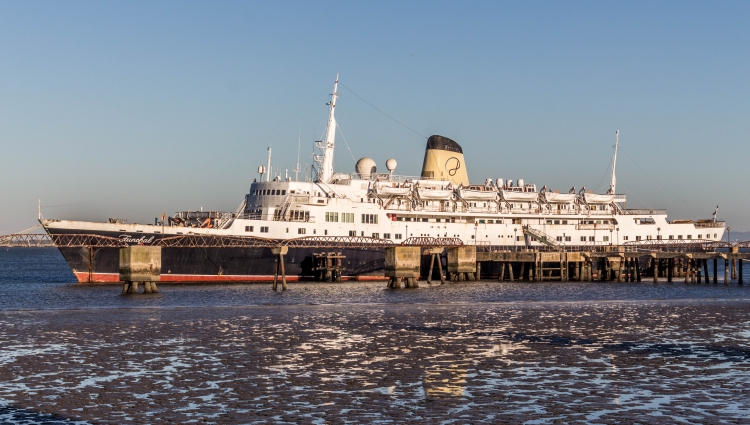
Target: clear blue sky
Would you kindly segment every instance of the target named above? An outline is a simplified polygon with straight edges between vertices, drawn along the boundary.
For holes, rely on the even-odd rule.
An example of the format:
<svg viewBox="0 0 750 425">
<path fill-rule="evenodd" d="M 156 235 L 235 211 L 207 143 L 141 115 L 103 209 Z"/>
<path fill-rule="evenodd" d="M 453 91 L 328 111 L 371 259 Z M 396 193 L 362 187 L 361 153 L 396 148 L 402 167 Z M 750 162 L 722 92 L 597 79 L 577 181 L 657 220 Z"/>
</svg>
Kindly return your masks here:
<svg viewBox="0 0 750 425">
<path fill-rule="evenodd" d="M 602 180 L 610 160 L 615 130 L 621 130 L 621 153 L 618 165 L 618 191 L 629 194 L 629 207 L 666 207 L 671 218 L 709 218 L 718 203 L 720 216 L 736 230 L 750 230 L 747 170 L 750 128 L 750 3 L 746 2 L 150 2 L 24 2 L 0 1 L 0 234 L 35 225 L 37 199 L 41 198 L 46 218 L 101 220 L 118 216 L 133 222 L 149 222 L 162 212 L 201 208 L 235 210 L 264 159 L 269 142 L 274 147 L 274 164 L 291 170 L 296 159 L 298 132 L 302 138 L 302 163 L 310 162 L 312 141 L 322 133 L 327 113 L 325 103 L 337 72 L 343 84 L 338 111 L 339 125 L 355 157 L 372 156 L 382 169 L 387 157 L 398 159 L 398 174 L 419 174 L 426 140 L 380 114 L 355 96 L 351 90 L 422 135 L 442 134 L 464 146 L 471 180 L 520 178 L 560 190 L 576 186 L 607 188 Z M 336 170 L 353 171 L 353 159 L 340 136 L 337 140 Z"/>
</svg>

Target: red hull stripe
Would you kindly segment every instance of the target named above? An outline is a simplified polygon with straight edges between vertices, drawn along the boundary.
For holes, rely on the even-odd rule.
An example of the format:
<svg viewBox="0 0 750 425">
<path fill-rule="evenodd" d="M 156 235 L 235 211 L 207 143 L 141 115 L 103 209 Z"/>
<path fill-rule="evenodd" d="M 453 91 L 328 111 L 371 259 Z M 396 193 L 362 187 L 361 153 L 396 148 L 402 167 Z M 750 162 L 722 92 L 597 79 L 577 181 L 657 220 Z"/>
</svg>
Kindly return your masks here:
<svg viewBox="0 0 750 425">
<path fill-rule="evenodd" d="M 169 274 L 160 276 L 160 283 L 182 283 L 205 282 L 225 283 L 230 282 L 273 282 L 273 276 L 266 276 L 258 275 L 254 276 L 232 275 L 182 275 Z M 85 272 L 76 272 L 75 275 L 79 283 L 115 283 L 120 282 L 118 273 L 92 273 L 89 281 L 89 273 Z M 341 280 L 350 281 L 376 281 L 387 280 L 386 276 L 343 276 Z M 300 281 L 299 276 L 286 276 L 288 282 Z"/>
</svg>

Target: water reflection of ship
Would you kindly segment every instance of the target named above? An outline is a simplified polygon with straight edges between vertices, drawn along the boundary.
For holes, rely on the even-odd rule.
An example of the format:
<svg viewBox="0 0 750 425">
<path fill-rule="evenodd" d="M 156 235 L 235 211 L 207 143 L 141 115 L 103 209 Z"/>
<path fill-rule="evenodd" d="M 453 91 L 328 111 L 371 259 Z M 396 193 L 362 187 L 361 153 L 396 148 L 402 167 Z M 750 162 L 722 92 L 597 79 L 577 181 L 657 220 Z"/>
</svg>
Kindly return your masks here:
<svg viewBox="0 0 750 425">
<path fill-rule="evenodd" d="M 465 364 L 455 364 L 445 365 L 437 364 L 426 368 L 423 380 L 423 388 L 427 397 L 463 397 L 466 384 L 467 368 Z"/>
</svg>

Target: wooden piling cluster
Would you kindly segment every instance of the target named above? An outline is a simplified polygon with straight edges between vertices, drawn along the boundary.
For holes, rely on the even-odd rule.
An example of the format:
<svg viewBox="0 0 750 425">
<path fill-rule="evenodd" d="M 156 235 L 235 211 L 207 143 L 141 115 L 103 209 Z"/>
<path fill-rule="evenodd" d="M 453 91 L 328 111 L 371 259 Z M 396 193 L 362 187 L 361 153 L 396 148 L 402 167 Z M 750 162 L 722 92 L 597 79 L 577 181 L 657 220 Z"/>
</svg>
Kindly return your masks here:
<svg viewBox="0 0 750 425">
<path fill-rule="evenodd" d="M 342 271 L 344 270 L 343 261 L 346 257 L 340 252 L 327 252 L 323 253 L 313 253 L 314 268 L 313 269 L 316 273 L 316 281 L 333 282 L 341 282 Z"/>
<path fill-rule="evenodd" d="M 640 282 L 644 276 L 650 276 L 656 283 L 662 277 L 671 283 L 680 278 L 687 284 L 710 283 L 708 261 L 713 259 L 713 283 L 718 283 L 718 260 L 724 258 L 724 283 L 728 284 L 731 279 L 743 285 L 742 263 L 750 254 L 735 252 L 726 253 L 708 252 L 665 252 L 661 251 L 643 252 L 627 252 L 616 246 L 611 251 L 597 252 L 518 252 L 502 251 L 477 253 L 477 262 L 499 262 L 498 280 L 525 280 L 538 282 L 551 280 L 568 281 L 595 281 Z"/>
</svg>

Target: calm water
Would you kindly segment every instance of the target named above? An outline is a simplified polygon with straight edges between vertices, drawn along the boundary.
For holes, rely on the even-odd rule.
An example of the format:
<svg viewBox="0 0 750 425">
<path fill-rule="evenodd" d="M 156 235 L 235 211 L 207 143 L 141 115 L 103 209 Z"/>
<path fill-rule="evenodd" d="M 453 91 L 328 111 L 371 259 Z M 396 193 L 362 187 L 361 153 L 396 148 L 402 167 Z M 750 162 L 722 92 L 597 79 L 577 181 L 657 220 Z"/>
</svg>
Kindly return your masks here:
<svg viewBox="0 0 750 425">
<path fill-rule="evenodd" d="M 750 423 L 750 285 L 588 282 L 542 283 L 488 281 L 427 286 L 414 290 L 387 290 L 384 282 L 330 284 L 290 283 L 287 293 L 274 293 L 269 284 L 198 285 L 160 285 L 160 295 L 121 296 L 119 285 L 79 286 L 55 249 L 16 249 L 0 251 L 0 422 L 19 424 L 46 423 L 402 423 L 408 421 L 441 423 Z"/>
<path fill-rule="evenodd" d="M 121 296 L 118 285 L 78 285 L 58 250 L 45 248 L 18 248 L 0 251 L 0 310 L 30 309 L 35 310 L 58 309 L 168 307 L 335 304 L 368 304 L 395 303 L 424 304 L 545 301 L 558 302 L 608 300 L 730 299 L 750 298 L 750 285 L 723 284 L 723 267 L 719 271 L 719 284 L 686 285 L 678 278 L 672 283 L 653 284 L 650 280 L 639 283 L 589 282 L 549 282 L 541 283 L 488 281 L 430 286 L 423 282 L 420 289 L 395 291 L 386 289 L 386 282 L 347 282 L 339 284 L 304 283 L 290 283 L 287 293 L 274 293 L 269 284 L 160 285 L 160 294 L 155 296 Z M 750 278 L 747 262 L 743 276 Z"/>
</svg>

